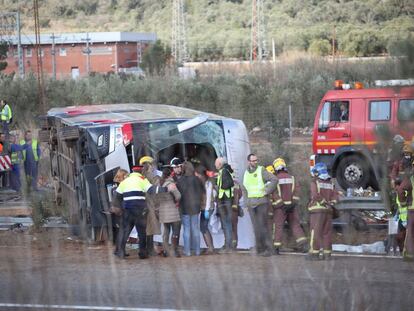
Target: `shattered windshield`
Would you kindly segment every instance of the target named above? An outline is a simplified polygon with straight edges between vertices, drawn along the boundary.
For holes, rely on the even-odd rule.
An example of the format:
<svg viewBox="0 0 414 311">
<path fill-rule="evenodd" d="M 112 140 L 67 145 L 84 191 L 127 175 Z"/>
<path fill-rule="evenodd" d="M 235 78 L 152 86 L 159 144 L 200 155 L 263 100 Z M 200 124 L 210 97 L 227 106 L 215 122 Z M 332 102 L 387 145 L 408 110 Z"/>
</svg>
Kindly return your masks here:
<svg viewBox="0 0 414 311">
<path fill-rule="evenodd" d="M 221 122 L 217 121 L 208 121 L 202 124 L 189 129 L 180 133 L 177 131 L 177 125 L 185 121 L 165 121 L 161 122 L 146 123 L 147 143 L 152 152 L 156 153 L 163 149 L 164 149 L 175 144 L 186 144 L 190 143 L 197 144 L 208 144 L 212 145 L 218 157 L 219 156 L 225 156 L 225 148 L 224 135 Z"/>
</svg>

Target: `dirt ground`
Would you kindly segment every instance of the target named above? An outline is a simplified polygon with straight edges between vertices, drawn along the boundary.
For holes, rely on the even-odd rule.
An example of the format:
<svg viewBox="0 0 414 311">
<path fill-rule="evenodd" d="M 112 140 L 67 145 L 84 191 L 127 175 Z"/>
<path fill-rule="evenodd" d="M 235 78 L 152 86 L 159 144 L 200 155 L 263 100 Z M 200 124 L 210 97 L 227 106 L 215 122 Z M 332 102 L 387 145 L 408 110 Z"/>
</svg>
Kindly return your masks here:
<svg viewBox="0 0 414 311">
<path fill-rule="evenodd" d="M 112 245 L 104 244 L 93 245 L 81 242 L 61 231 L 52 230 L 34 234 L 27 232 L 0 232 L 0 310 L 42 310 L 51 305 L 59 305 L 62 309 L 73 310 L 77 309 L 106 310 L 117 307 L 130 308 L 154 308 L 188 310 L 380 310 L 411 310 L 414 291 L 414 264 L 404 262 L 396 257 L 364 257 L 337 255 L 330 261 L 309 262 L 300 254 L 286 254 L 265 258 L 246 252 L 185 258 L 169 258 L 155 257 L 145 260 L 138 259 L 136 250 L 130 250 L 130 256 L 125 260 L 114 259 Z M 33 304 L 29 309 L 26 304 Z"/>
</svg>

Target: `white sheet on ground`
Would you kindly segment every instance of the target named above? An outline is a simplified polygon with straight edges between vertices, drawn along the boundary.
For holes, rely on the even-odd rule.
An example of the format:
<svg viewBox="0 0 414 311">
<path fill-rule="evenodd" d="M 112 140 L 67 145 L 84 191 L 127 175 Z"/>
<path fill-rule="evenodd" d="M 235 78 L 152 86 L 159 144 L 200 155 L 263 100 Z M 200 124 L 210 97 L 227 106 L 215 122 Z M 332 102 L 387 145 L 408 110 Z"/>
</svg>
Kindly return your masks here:
<svg viewBox="0 0 414 311">
<path fill-rule="evenodd" d="M 382 254 L 386 253 L 385 251 L 385 247 L 384 242 L 380 241 L 370 244 L 355 245 L 335 244 L 332 245 L 332 250 L 335 251 L 341 252 L 360 253 L 369 253 Z"/>
</svg>

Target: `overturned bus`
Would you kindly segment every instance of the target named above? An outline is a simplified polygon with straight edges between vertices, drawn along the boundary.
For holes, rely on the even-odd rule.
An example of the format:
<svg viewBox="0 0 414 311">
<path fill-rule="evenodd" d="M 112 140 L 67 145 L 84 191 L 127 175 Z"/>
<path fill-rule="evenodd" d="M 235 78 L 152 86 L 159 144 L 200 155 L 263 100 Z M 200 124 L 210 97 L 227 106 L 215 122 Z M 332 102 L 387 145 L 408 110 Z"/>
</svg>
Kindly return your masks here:
<svg viewBox="0 0 414 311">
<path fill-rule="evenodd" d="M 160 167 L 168 164 L 173 157 L 188 159 L 196 158 L 210 170 L 214 170 L 214 162 L 217 157 L 226 157 L 235 170 L 236 178 L 241 179 L 246 166 L 246 156 L 250 150 L 246 128 L 242 121 L 175 106 L 147 104 L 110 104 L 103 105 L 75 106 L 51 109 L 41 120 L 41 129 L 39 133 L 39 140 L 47 143 L 50 153 L 51 173 L 56 185 L 57 199 L 66 204 L 69 214 L 69 223 L 83 229 L 89 238 L 100 240 L 107 237 L 110 218 L 108 214 L 113 178 L 118 168 L 129 170 L 145 155 L 151 155 Z"/>
</svg>

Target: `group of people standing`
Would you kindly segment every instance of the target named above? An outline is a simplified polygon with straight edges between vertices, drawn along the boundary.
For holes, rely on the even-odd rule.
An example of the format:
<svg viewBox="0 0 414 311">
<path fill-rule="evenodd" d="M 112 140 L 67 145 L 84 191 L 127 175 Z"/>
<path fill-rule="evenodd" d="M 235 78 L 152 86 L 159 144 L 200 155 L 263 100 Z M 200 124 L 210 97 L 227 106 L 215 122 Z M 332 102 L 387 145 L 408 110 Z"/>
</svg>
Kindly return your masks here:
<svg viewBox="0 0 414 311">
<path fill-rule="evenodd" d="M 1 182 L 1 187 L 9 187 L 17 193 L 20 194 L 22 189 L 21 176 L 21 166 L 23 165 L 27 183 L 27 189 L 30 190 L 37 191 L 38 171 L 38 165 L 41 154 L 40 146 L 37 140 L 33 138 L 32 133 L 29 129 L 24 132 L 24 139 L 18 140 L 16 131 L 10 131 L 10 127 L 12 120 L 12 111 L 10 106 L 5 100 L 1 100 L 0 103 L 1 128 L 0 137 L 0 156 L 9 156 L 1 159 L 8 165 L 2 165 L 5 169 L 10 163 L 11 169 L 0 172 Z"/>
<path fill-rule="evenodd" d="M 201 255 L 200 242 L 202 236 L 207 247 L 204 253 L 209 254 L 216 253 L 210 228 L 212 216 L 218 215 L 224 235 L 224 245 L 218 252 L 229 253 L 237 249 L 238 241 L 237 231 L 238 219 L 246 212 L 241 208 L 240 199 L 244 199 L 246 209 L 250 214 L 254 230 L 257 254 L 261 256 L 279 255 L 282 246 L 284 226 L 287 221 L 292 231 L 299 251 L 309 252 L 308 259 L 330 259 L 332 248 L 331 233 L 333 208 L 336 201 L 337 193 L 325 166 L 321 164 L 316 166 L 312 172 L 314 176 L 311 187 L 311 202 L 308 208 L 310 215 L 310 240 L 309 242 L 300 223 L 298 208 L 299 197 L 298 184 L 294 176 L 289 173 L 285 161 L 280 158 L 276 159 L 271 166 L 266 168 L 258 164 L 258 158 L 254 153 L 247 156 L 248 166 L 240 182 L 236 182 L 233 170 L 224 157 L 220 157 L 215 160 L 216 172 L 210 172 L 201 164 L 174 158 L 170 162 L 162 171 L 158 171 L 154 159 L 148 156 L 143 156 L 131 174 L 125 171 L 122 182 L 118 177 L 120 170 L 114 179 L 119 183 L 114 191 L 112 206 L 117 210 L 120 218 L 119 231 L 116 241 L 115 255 L 121 258 L 128 256 L 125 249 L 128 238 L 135 225 L 139 241 L 139 257 L 143 259 L 154 253 L 153 235 L 163 233 L 163 246 L 160 255 L 180 257 L 179 244 L 181 226 L 183 229 L 183 256 Z"/>
</svg>

